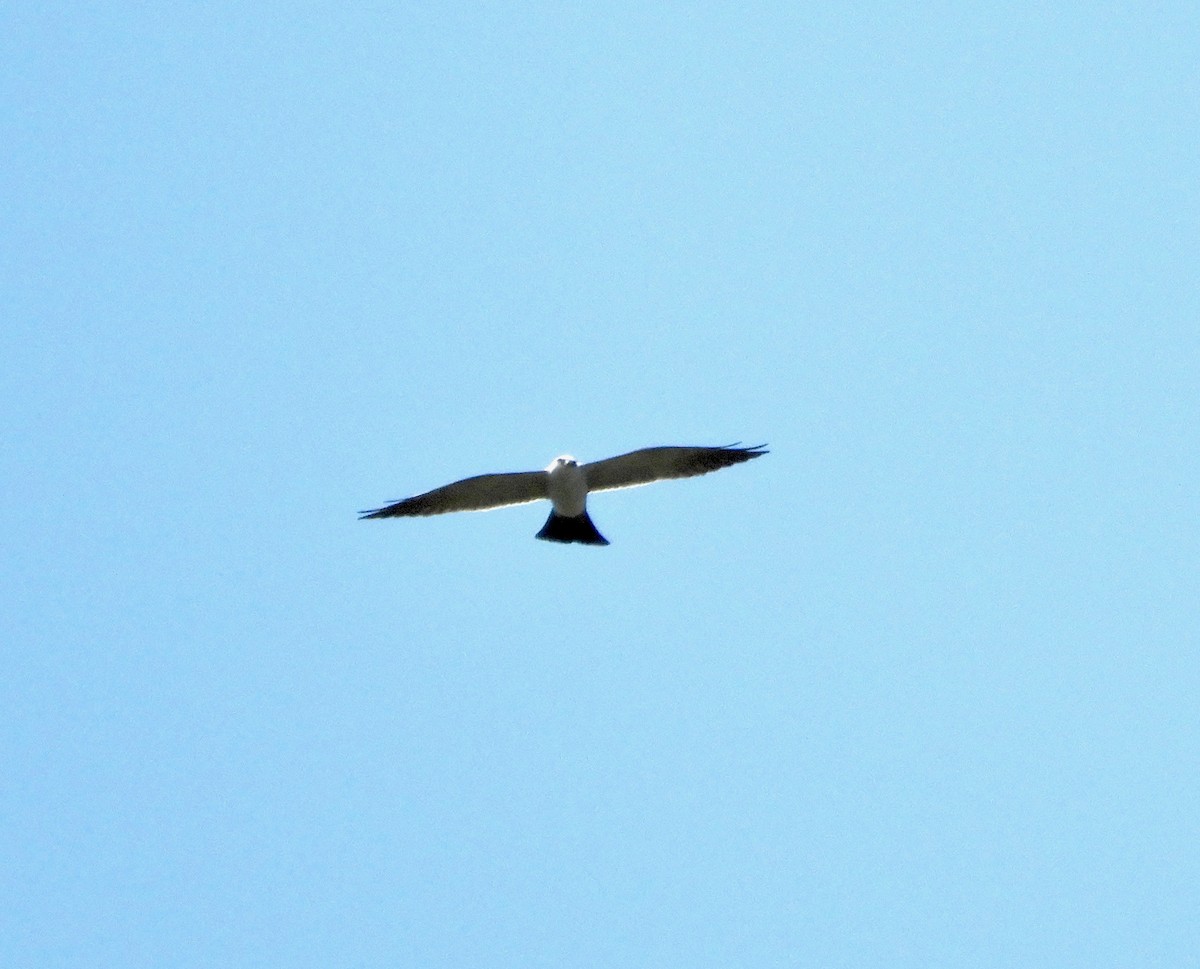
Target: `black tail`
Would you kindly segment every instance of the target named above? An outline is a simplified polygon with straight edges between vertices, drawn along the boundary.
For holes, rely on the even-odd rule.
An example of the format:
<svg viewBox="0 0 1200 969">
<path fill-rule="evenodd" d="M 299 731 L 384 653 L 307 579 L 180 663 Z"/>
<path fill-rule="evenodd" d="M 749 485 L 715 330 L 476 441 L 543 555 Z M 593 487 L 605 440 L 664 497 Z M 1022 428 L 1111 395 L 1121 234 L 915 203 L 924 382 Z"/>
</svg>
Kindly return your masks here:
<svg viewBox="0 0 1200 969">
<path fill-rule="evenodd" d="M 598 532 L 585 510 L 581 515 L 573 517 L 562 516 L 552 511 L 544 526 L 535 536 L 539 539 L 563 543 L 577 543 L 593 545 L 606 545 L 611 544 Z"/>
</svg>

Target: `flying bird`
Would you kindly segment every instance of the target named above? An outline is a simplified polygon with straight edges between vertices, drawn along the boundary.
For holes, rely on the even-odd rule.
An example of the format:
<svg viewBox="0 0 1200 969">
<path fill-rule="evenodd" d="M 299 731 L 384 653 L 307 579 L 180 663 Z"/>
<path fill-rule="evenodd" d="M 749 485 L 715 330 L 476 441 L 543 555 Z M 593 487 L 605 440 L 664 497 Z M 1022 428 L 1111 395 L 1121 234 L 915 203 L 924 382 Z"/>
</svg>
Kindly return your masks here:
<svg viewBox="0 0 1200 969">
<path fill-rule="evenodd" d="M 646 448 L 582 465 L 569 455 L 557 457 L 544 471 L 486 474 L 467 478 L 422 494 L 359 513 L 360 520 L 431 515 L 464 511 L 479 511 L 549 499 L 554 507 L 536 538 L 549 541 L 593 545 L 611 544 L 597 531 L 586 510 L 587 495 L 592 492 L 636 487 L 662 480 L 698 476 L 768 454 L 765 444 L 751 447 L 728 445 L 716 447 L 663 446 Z"/>
</svg>

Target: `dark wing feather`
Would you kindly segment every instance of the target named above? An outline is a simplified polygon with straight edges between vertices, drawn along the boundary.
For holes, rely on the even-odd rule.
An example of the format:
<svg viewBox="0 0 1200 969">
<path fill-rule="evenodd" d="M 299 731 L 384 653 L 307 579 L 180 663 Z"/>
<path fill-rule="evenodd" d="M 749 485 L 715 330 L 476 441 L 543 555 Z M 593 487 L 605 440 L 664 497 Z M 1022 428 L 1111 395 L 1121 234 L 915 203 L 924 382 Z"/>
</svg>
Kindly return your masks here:
<svg viewBox="0 0 1200 969">
<path fill-rule="evenodd" d="M 701 475 L 753 459 L 767 453 L 765 446 L 741 447 L 730 445 L 718 447 L 655 447 L 642 449 L 583 465 L 589 492 L 634 487 L 666 479 L 683 478 Z"/>
<path fill-rule="evenodd" d="M 544 471 L 478 475 L 465 479 L 404 500 L 398 501 L 377 509 L 360 512 L 360 519 L 370 519 L 415 516 L 424 516 L 463 511 L 479 511 L 530 502 L 548 497 L 548 474 Z"/>
</svg>

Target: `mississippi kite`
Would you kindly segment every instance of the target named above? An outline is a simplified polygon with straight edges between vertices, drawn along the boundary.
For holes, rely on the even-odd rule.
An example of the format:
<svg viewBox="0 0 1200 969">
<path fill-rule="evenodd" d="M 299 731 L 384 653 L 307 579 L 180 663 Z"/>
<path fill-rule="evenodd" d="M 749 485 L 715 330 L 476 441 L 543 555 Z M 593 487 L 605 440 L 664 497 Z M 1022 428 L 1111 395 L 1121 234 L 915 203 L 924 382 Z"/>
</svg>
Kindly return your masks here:
<svg viewBox="0 0 1200 969">
<path fill-rule="evenodd" d="M 742 447 L 730 445 L 717 447 L 653 447 L 582 465 L 569 455 L 559 457 L 543 471 L 488 474 L 471 477 L 380 508 L 360 512 L 361 520 L 431 515 L 463 511 L 479 511 L 547 499 L 554 505 L 547 521 L 535 537 L 549 541 L 595 545 L 610 544 L 593 525 L 585 507 L 589 492 L 630 488 L 663 480 L 701 475 L 766 455 L 765 445 Z"/>
</svg>

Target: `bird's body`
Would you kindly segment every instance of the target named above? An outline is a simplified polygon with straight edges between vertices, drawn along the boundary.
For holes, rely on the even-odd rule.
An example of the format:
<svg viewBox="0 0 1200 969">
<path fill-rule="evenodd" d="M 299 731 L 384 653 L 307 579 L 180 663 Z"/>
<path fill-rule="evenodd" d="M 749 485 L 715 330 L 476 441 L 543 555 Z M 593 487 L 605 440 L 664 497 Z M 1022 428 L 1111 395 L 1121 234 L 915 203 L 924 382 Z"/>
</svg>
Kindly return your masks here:
<svg viewBox="0 0 1200 969">
<path fill-rule="evenodd" d="M 545 524 L 536 537 L 549 541 L 598 545 L 606 545 L 610 543 L 597 531 L 586 510 L 588 487 L 586 474 L 573 457 L 566 455 L 558 458 L 546 469 L 547 481 L 547 494 L 552 503 L 552 510 Z"/>
<path fill-rule="evenodd" d="M 588 491 L 588 485 L 585 473 L 572 456 L 561 456 L 547 470 L 548 479 L 547 484 L 548 495 L 556 512 L 563 516 L 572 517 L 584 513 Z"/>
<path fill-rule="evenodd" d="M 558 458 L 544 471 L 490 474 L 471 477 L 380 508 L 360 513 L 363 519 L 421 516 L 459 511 L 480 511 L 548 498 L 553 506 L 550 516 L 537 537 L 548 541 L 601 545 L 610 544 L 594 527 L 585 509 L 589 492 L 635 487 L 660 480 L 701 475 L 764 455 L 766 446 L 740 447 L 731 445 L 718 447 L 651 447 L 580 466 L 569 454 Z"/>
</svg>

